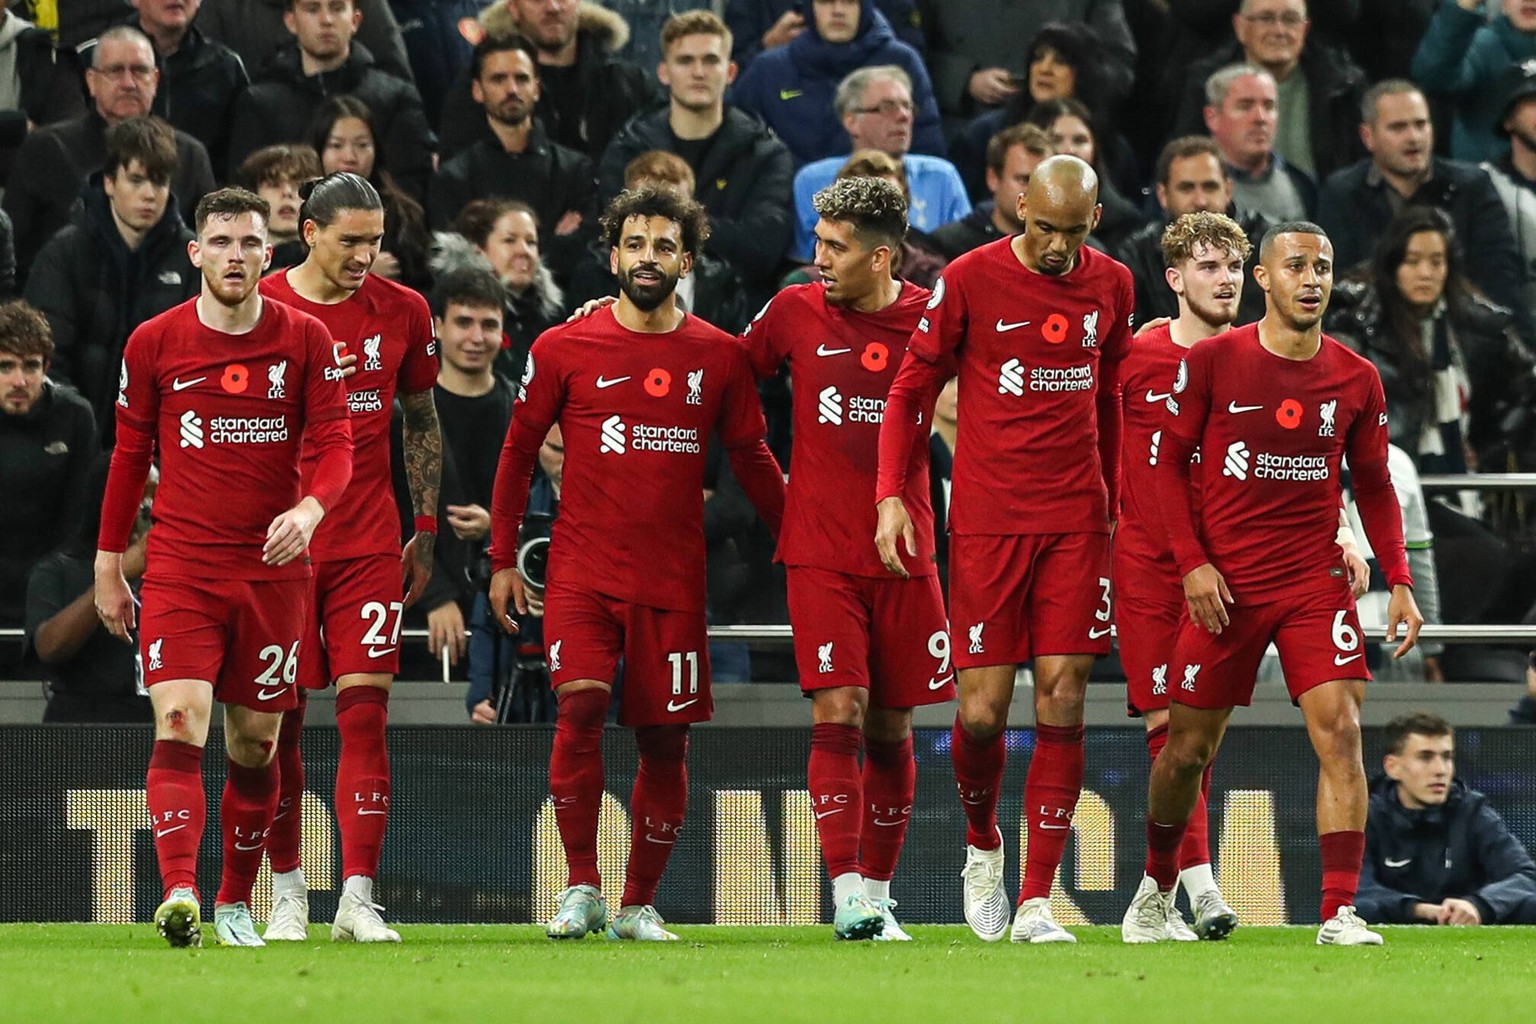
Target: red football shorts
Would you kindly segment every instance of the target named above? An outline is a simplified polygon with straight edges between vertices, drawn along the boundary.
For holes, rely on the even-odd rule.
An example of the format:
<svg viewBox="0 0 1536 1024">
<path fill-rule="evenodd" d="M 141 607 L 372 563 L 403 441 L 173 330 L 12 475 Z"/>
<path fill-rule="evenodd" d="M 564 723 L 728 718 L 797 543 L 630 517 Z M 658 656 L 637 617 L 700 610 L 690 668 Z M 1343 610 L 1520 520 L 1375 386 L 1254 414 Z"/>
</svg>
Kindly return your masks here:
<svg viewBox="0 0 1536 1024">
<path fill-rule="evenodd" d="M 298 683 L 310 689 L 323 689 L 344 675 L 363 673 L 396 674 L 403 607 L 403 587 L 399 556 L 392 555 L 376 555 L 362 558 L 314 563 L 310 585 Z"/>
<path fill-rule="evenodd" d="M 215 700 L 264 712 L 282 712 L 298 705 L 295 685 L 308 579 L 260 581 L 146 575 L 141 591 L 140 641 L 146 687 L 170 680 L 191 679 L 212 682 Z"/>
<path fill-rule="evenodd" d="M 1288 691 L 1294 704 L 1304 692 L 1332 680 L 1369 680 L 1371 676 L 1365 664 L 1365 648 L 1354 600 L 1347 581 L 1341 578 L 1271 602 L 1228 606 L 1229 624 L 1220 635 L 1212 635 L 1184 613 L 1167 681 L 1174 701 L 1197 708 L 1220 709 L 1250 704 L 1261 660 L 1270 642 L 1277 646 Z"/>
<path fill-rule="evenodd" d="M 955 664 L 960 669 L 1021 663 L 1033 657 L 1048 655 L 1107 655 L 1111 646 L 1111 602 L 1109 572 L 1109 539 L 1107 533 L 1083 533 L 1020 535 L 953 535 L 950 542 L 950 621 Z"/>
<path fill-rule="evenodd" d="M 625 659 L 619 722 L 627 726 L 673 725 L 707 721 L 713 716 L 706 622 L 703 611 L 676 611 L 635 604 L 576 586 L 551 583 L 545 594 L 545 651 L 553 687 L 582 678 L 613 682 L 621 655 Z"/>
<path fill-rule="evenodd" d="M 1127 707 L 1131 715 L 1168 708 L 1167 675 L 1185 604 L 1182 582 L 1173 564 L 1142 558 L 1120 550 L 1117 545 L 1113 556 L 1114 616 L 1120 660 L 1127 680 Z"/>
<path fill-rule="evenodd" d="M 949 701 L 955 693 L 950 637 L 937 576 L 909 578 L 855 576 L 811 567 L 793 566 L 787 568 L 789 614 L 795 637 L 795 655 L 803 692 L 856 685 L 870 691 L 870 703 L 887 708 L 909 708 Z"/>
</svg>

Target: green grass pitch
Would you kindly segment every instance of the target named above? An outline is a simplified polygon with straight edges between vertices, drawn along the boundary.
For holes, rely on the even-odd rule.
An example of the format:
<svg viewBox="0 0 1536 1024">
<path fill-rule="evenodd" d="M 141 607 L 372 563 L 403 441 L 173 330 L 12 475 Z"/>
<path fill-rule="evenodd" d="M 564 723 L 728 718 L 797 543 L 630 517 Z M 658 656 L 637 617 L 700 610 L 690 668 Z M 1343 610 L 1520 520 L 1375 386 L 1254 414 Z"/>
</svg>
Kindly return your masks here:
<svg viewBox="0 0 1536 1024">
<path fill-rule="evenodd" d="M 531 926 L 405 926 L 400 946 L 333 946 L 318 926 L 307 945 L 276 944 L 264 949 L 170 950 L 147 925 L 2 925 L 0 929 L 0 1021 L 39 1024 L 82 1021 L 149 1022 L 207 1019 L 236 1024 L 534 1021 L 671 1022 L 928 1022 L 948 1024 L 1206 1020 L 1238 1022 L 1505 1021 L 1531 1019 L 1536 928 L 1430 929 L 1388 928 L 1382 949 L 1318 948 L 1313 928 L 1246 928 L 1224 943 L 1123 947 L 1116 928 L 1075 929 L 1079 945 L 1036 947 L 981 943 L 963 927 L 913 926 L 914 943 L 836 943 L 829 928 L 675 927 L 683 941 L 665 945 L 620 944 L 596 938 L 555 944 Z"/>
</svg>

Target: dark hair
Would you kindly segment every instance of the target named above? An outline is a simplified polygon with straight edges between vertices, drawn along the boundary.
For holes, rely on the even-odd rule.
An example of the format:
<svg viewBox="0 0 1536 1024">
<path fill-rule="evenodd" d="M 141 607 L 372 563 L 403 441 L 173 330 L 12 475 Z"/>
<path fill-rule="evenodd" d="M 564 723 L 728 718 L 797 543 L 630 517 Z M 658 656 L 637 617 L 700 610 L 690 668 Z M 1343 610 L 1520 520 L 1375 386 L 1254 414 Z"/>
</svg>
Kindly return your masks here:
<svg viewBox="0 0 1536 1024">
<path fill-rule="evenodd" d="M 534 69 L 535 77 L 538 77 L 539 67 L 537 51 L 533 43 L 526 37 L 518 33 L 503 35 L 489 34 L 475 45 L 471 53 L 471 63 L 470 70 L 472 80 L 478 80 L 481 76 L 486 59 L 494 54 L 515 51 L 525 53 Z"/>
<path fill-rule="evenodd" d="M 169 124 L 152 115 L 126 118 L 107 129 L 105 137 L 106 155 L 103 171 L 104 177 L 115 177 L 118 171 L 137 161 L 150 181 L 157 185 L 169 184 L 178 170 L 179 162 L 174 131 Z"/>
<path fill-rule="evenodd" d="M 385 161 L 377 125 L 371 108 L 363 101 L 351 95 L 336 95 L 326 99 L 316 108 L 309 125 L 308 140 L 315 152 L 323 158 L 331 132 L 337 121 L 347 118 L 352 118 L 362 121 L 368 129 L 375 147 L 375 173 Z"/>
<path fill-rule="evenodd" d="M 1410 735 L 1418 735 L 1433 738 L 1448 736 L 1454 737 L 1454 729 L 1445 718 L 1432 712 L 1420 710 L 1401 714 L 1390 720 L 1384 728 L 1383 735 L 1388 753 L 1399 755 L 1403 753 Z"/>
<path fill-rule="evenodd" d="M 1290 220 L 1273 225 L 1262 236 L 1259 247 L 1261 261 L 1265 258 L 1278 237 L 1284 234 L 1308 234 L 1318 236 L 1326 240 L 1328 236 L 1325 230 L 1315 223 L 1304 220 Z"/>
<path fill-rule="evenodd" d="M 1079 100 L 1069 97 L 1044 101 L 1033 106 L 1023 122 L 1037 126 L 1048 134 L 1057 120 L 1065 116 L 1076 117 L 1083 122 L 1093 136 L 1095 169 L 1103 163 L 1103 134 L 1090 108 Z"/>
<path fill-rule="evenodd" d="M 194 216 L 194 232 L 200 234 L 210 216 L 236 216 L 247 213 L 253 213 L 261 217 L 264 225 L 270 220 L 270 205 L 266 199 L 244 188 L 229 186 L 205 194 L 196 205 Z"/>
<path fill-rule="evenodd" d="M 477 247 L 484 249 L 497 222 L 509 213 L 518 212 L 527 214 L 532 220 L 536 230 L 541 226 L 536 212 L 527 204 L 521 201 L 502 198 L 482 198 L 469 201 L 459 212 L 452 223 L 451 230 L 467 239 Z"/>
<path fill-rule="evenodd" d="M 683 196 L 676 189 L 648 187 L 623 191 L 612 200 L 599 219 L 607 248 L 615 248 L 619 245 L 624 224 L 630 217 L 660 217 L 678 224 L 682 233 L 682 247 L 684 252 L 694 254 L 710 234 L 704 208 L 693 199 Z"/>
<path fill-rule="evenodd" d="M 1001 176 L 1005 167 L 1008 153 L 1013 147 L 1021 147 L 1033 155 L 1044 158 L 1054 154 L 1055 150 L 1045 130 L 1036 124 L 1022 123 L 1005 128 L 993 135 L 988 141 L 986 151 L 986 168 Z"/>
<path fill-rule="evenodd" d="M 264 184 L 271 182 L 301 182 L 322 176 L 320 160 L 315 150 L 310 145 L 281 143 L 264 147 L 253 152 L 241 163 L 236 176 L 242 185 L 254 191 Z"/>
<path fill-rule="evenodd" d="M 430 305 L 433 315 L 440 318 L 446 316 L 449 305 L 458 304 L 478 308 L 494 308 L 500 311 L 504 309 L 506 298 L 505 288 L 492 271 L 478 267 L 464 267 L 439 275 L 430 294 Z"/>
<path fill-rule="evenodd" d="M 1155 181 L 1164 186 L 1168 186 L 1171 176 L 1171 166 L 1174 161 L 1201 155 L 1208 155 L 1215 158 L 1220 169 L 1223 179 L 1229 179 L 1230 175 L 1220 151 L 1213 139 L 1207 136 L 1190 135 L 1172 139 L 1162 149 L 1157 160 L 1155 170 Z"/>
<path fill-rule="evenodd" d="M 865 176 L 840 177 L 813 196 L 814 211 L 822 217 L 851 225 L 861 244 L 870 249 L 885 245 L 894 252 L 899 250 L 907 231 L 907 201 L 902 189 L 882 178 Z"/>
<path fill-rule="evenodd" d="M 1074 22 L 1051 22 L 1041 27 L 1027 48 L 1024 75 L 1028 77 L 1028 66 L 1034 63 L 1046 48 L 1053 50 L 1074 72 L 1073 96 L 1091 111 L 1098 112 L 1104 106 L 1106 85 L 1102 69 L 1104 46 L 1097 32 L 1086 24 Z M 1036 103 L 1025 81 L 1006 105 L 1003 124 L 1014 124 L 1024 120 Z"/>
<path fill-rule="evenodd" d="M 54 349 L 50 323 L 43 314 L 25 301 L 19 299 L 0 303 L 0 351 L 19 357 L 41 356 L 45 361 L 51 359 Z"/>
<path fill-rule="evenodd" d="M 378 192 L 366 179 L 352 172 L 334 172 L 323 177 L 306 181 L 299 188 L 301 204 L 299 219 L 301 225 L 306 221 L 312 221 L 322 228 L 330 226 L 344 210 L 382 211 L 383 204 Z"/>
<path fill-rule="evenodd" d="M 424 253 L 430 244 L 430 235 L 426 226 L 425 211 L 417 200 L 399 186 L 387 167 L 387 161 L 373 113 L 366 103 L 349 94 L 329 97 L 318 107 L 310 124 L 309 139 L 317 154 L 323 154 L 331 131 L 337 121 L 346 118 L 356 118 L 364 123 L 373 139 L 376 154 L 372 173 L 367 179 L 379 195 L 385 212 L 386 232 L 385 248 L 404 260 L 407 255 L 396 249 L 395 242 L 401 242 Z"/>
</svg>

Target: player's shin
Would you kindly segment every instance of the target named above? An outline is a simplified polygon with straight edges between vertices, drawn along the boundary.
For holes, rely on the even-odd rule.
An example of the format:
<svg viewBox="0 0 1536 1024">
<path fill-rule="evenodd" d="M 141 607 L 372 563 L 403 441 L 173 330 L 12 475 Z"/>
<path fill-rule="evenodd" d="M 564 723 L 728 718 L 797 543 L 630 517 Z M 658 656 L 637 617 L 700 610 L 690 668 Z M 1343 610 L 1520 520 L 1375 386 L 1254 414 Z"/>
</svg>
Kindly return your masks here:
<svg viewBox="0 0 1536 1024">
<path fill-rule="evenodd" d="M 890 881 L 895 872 L 909 823 L 915 798 L 916 770 L 911 734 L 897 742 L 866 738 L 863 774 L 864 813 L 860 846 L 860 874 L 864 877 L 866 893 L 873 899 L 889 898 Z"/>
<path fill-rule="evenodd" d="M 557 823 L 568 865 L 568 886 L 587 885 L 597 888 L 601 885 L 597 862 L 598 820 L 604 786 L 604 768 L 601 753 L 601 741 L 610 695 L 604 688 L 576 689 L 563 688 L 557 692 L 559 711 L 549 770 L 550 787 Z"/>
<path fill-rule="evenodd" d="M 335 804 L 342 846 L 343 879 L 361 876 L 370 879 L 376 878 L 388 814 L 391 788 L 386 736 L 388 689 L 371 685 L 352 685 L 338 691 L 336 703 L 336 714 L 341 743 L 335 790 Z"/>
<path fill-rule="evenodd" d="M 220 808 L 220 821 L 223 838 L 223 866 L 216 906 L 240 903 L 249 905 L 252 890 L 263 856 L 267 834 L 276 810 L 278 795 L 277 767 L 272 762 L 259 767 L 247 767 L 229 759 L 227 779 Z"/>
<path fill-rule="evenodd" d="M 1057 726 L 1038 724 L 1036 730 L 1037 742 L 1026 779 L 1024 796 L 1028 833 L 1028 846 L 1019 902 L 1048 896 L 1068 839 L 1084 773 L 1083 725 Z"/>
<path fill-rule="evenodd" d="M 653 905 L 659 883 L 683 827 L 687 801 L 686 759 L 688 732 L 687 725 L 641 727 L 635 731 L 639 752 L 639 767 L 632 795 L 632 838 L 622 902 L 624 908 Z"/>
<path fill-rule="evenodd" d="M 306 691 L 300 688 L 298 705 L 283 714 L 275 757 L 279 775 L 279 799 L 267 845 L 267 854 L 274 876 L 293 876 L 300 870 L 302 825 L 301 808 L 306 779 L 301 750 L 301 737 L 307 704 Z"/>
<path fill-rule="evenodd" d="M 205 825 L 206 805 L 201 769 L 203 751 L 201 747 L 175 740 L 157 740 L 154 745 L 146 779 L 146 798 L 154 833 L 155 848 L 165 896 L 178 887 L 197 891 L 196 875 L 198 852 Z"/>
<path fill-rule="evenodd" d="M 967 844 L 982 850 L 996 849 L 999 843 L 996 810 L 1006 757 L 1005 734 L 1001 731 L 983 738 L 974 736 L 966 730 L 957 714 L 951 736 L 951 755 L 959 795 L 967 823 Z"/>
<path fill-rule="evenodd" d="M 858 759 L 863 743 L 862 731 L 855 725 L 818 723 L 813 725 L 807 774 L 812 810 L 827 870 L 834 887 L 834 906 L 840 906 L 853 894 L 862 890 L 858 864 L 862 815 L 862 786 Z"/>
</svg>

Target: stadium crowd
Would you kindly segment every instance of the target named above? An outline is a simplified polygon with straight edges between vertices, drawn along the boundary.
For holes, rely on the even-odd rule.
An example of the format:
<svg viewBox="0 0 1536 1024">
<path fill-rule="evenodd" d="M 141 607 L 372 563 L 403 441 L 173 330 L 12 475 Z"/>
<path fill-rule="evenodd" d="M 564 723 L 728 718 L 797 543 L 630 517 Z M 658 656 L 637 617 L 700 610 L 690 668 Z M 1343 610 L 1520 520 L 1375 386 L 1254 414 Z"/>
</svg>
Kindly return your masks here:
<svg viewBox="0 0 1536 1024">
<path fill-rule="evenodd" d="M 1102 325 L 1106 350 L 1126 330 L 1193 309 L 1169 284 L 1169 226 L 1189 214 L 1223 214 L 1240 227 L 1248 276 L 1277 225 L 1320 224 L 1339 273 L 1323 326 L 1379 371 L 1416 594 L 1430 622 L 1516 622 L 1536 617 L 1525 498 L 1460 492 L 1426 501 L 1418 476 L 1529 470 L 1536 450 L 1536 3 L 1524 0 L 1130 0 L 729 0 L 723 3 L 501 0 L 482 10 L 456 0 L 77 0 L 35 5 L 19 0 L 0 14 L 0 300 L 0 376 L 0 625 L 27 633 L 6 674 L 39 670 L 50 678 L 49 721 L 148 719 L 144 671 L 96 626 L 85 562 L 94 545 L 120 422 L 139 445 L 147 426 L 128 418 L 127 340 L 144 324 L 199 294 L 206 196 L 239 184 L 267 202 L 274 255 L 262 291 L 325 318 L 326 273 L 346 273 L 353 214 L 381 218 L 366 274 L 391 283 L 378 303 L 414 326 L 430 312 L 440 364 L 434 385 L 417 367 L 394 412 L 392 479 L 408 548 L 422 564 L 407 620 L 427 629 L 429 654 L 465 663 L 470 721 L 553 720 L 547 682 L 562 671 L 558 646 L 542 649 L 543 566 L 523 564 L 561 505 L 565 448 L 559 428 L 511 434 L 530 485 L 513 499 L 522 531 L 497 537 L 510 425 L 529 392 L 534 341 L 583 303 L 631 286 L 616 244 L 615 197 L 667 195 L 697 201 L 708 222 L 694 226 L 687 207 L 644 208 L 693 232 L 675 306 L 706 326 L 776 339 L 753 367 L 710 363 L 710 379 L 755 380 L 767 444 L 756 462 L 751 416 L 722 411 L 695 449 L 702 467 L 708 622 L 788 622 L 796 591 L 773 556 L 783 496 L 769 493 L 767 461 L 790 473 L 816 456 L 797 452 L 789 330 L 763 318 L 782 289 L 822 281 L 829 294 L 854 287 L 821 230 L 845 180 L 881 179 L 900 195 L 908 231 L 895 234 L 876 294 L 896 280 L 945 296 L 944 268 L 970 251 L 1018 234 L 1035 171 L 1103 206 L 1084 227 L 1095 275 L 1124 264 L 1130 284 Z M 910 763 L 909 727 L 818 698 L 813 756 Z M 1388 678 L 1533 680 L 1523 652 L 1427 646 Z M 830 674 L 832 642 L 787 662 L 732 644 L 709 645 L 715 682 Z M 1077 665 L 1037 667 L 1042 744 L 1082 751 L 1081 708 L 1068 708 Z M 967 411 L 947 391 L 926 440 L 941 561 L 956 421 Z M 561 698 L 567 757 L 594 751 L 609 702 Z M 640 730 L 663 832 L 662 773 L 680 771 L 687 737 Z M 152 478 L 120 560 L 123 580 L 137 586 L 155 516 Z M 1400 618 L 1406 567 L 1385 550 L 1370 562 L 1384 618 Z M 983 749 L 1007 723 L 962 699 L 956 741 Z M 385 680 L 342 688 L 338 705 L 382 727 Z M 494 575 L 515 565 L 519 634 L 504 636 Z M 267 799 L 239 750 L 235 731 L 229 801 Z M 1249 285 L 1222 326 L 1249 326 L 1265 314 L 1265 291 Z M 1055 869 L 1039 840 L 1025 886 L 1043 901 Z M 1373 495 L 1362 471 L 1345 512 L 1363 536 Z M 350 354 L 341 374 L 378 369 L 378 335 Z M 1436 914 L 1494 916 L 1499 904 L 1446 898 Z M 1065 941 L 1048 914 L 1027 924 L 1032 941 Z M 658 867 L 623 902 L 652 910 Z M 551 782 L 575 792 L 590 783 L 564 761 Z M 1084 348 L 1099 345 L 1098 308 L 1083 307 Z M 303 701 L 284 718 L 282 742 L 296 750 Z M 870 896 L 891 928 L 888 872 Z M 1195 792 L 1204 765 L 1191 755 L 1179 785 Z M 855 415 L 833 387 L 821 415 Z M 641 915 L 622 924 L 643 939 L 661 926 Z M 1003 856 L 974 820 L 970 847 Z M 592 903 L 561 908 L 579 934 Z M 320 175 L 353 198 L 315 198 Z M 1515 719 L 1536 721 L 1536 681 Z M 1122 679 L 1117 661 L 1104 659 L 1093 678 Z M 1179 842 L 1152 851 L 1172 871 Z M 283 371 L 273 366 L 269 393 L 284 397 Z M 390 674 L 332 667 L 335 678 Z M 223 199 L 215 216 L 252 213 Z M 1037 790 L 1056 798 L 1069 772 Z M 362 908 L 355 928 L 384 928 Z"/>
</svg>

